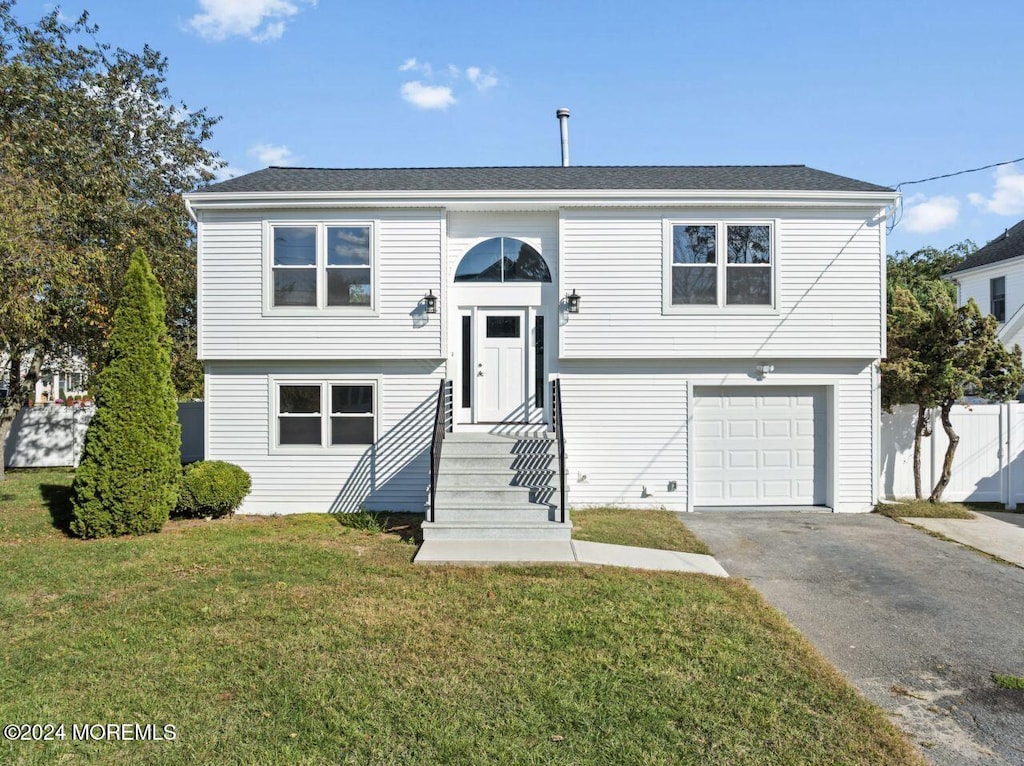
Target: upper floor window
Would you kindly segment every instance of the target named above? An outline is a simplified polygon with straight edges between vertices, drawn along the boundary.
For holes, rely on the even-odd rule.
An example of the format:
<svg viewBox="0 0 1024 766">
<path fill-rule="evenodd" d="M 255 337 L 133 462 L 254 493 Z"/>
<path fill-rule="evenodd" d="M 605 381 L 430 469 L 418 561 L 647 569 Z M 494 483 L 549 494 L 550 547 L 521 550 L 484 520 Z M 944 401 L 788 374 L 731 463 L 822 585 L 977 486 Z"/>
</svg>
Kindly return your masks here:
<svg viewBox="0 0 1024 766">
<path fill-rule="evenodd" d="M 297 307 L 314 308 L 337 307 L 373 307 L 373 286 L 372 227 L 368 224 L 305 224 L 301 225 L 277 224 L 270 227 L 270 274 L 272 283 L 270 302 L 271 307 Z"/>
<path fill-rule="evenodd" d="M 1005 277 L 998 277 L 990 280 L 990 313 L 1001 323 L 1005 321 Z"/>
<path fill-rule="evenodd" d="M 551 282 L 551 276 L 547 264 L 537 250 L 528 244 L 516 239 L 504 237 L 498 237 L 479 243 L 468 251 L 458 265 L 454 279 L 457 282 Z"/>
<path fill-rule="evenodd" d="M 767 223 L 734 223 L 708 222 L 704 223 L 677 223 L 671 225 L 671 248 L 669 256 L 671 294 L 669 306 L 773 306 L 773 238 L 772 225 Z"/>
</svg>

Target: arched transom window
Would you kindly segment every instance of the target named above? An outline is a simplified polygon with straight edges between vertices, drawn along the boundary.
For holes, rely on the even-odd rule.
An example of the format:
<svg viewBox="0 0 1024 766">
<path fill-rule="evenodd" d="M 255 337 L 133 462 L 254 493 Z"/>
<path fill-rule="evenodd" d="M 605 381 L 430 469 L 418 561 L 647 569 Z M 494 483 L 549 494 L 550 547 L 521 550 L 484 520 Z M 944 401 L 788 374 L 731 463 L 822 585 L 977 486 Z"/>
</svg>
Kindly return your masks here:
<svg viewBox="0 0 1024 766">
<path fill-rule="evenodd" d="M 456 271 L 455 282 L 551 282 L 550 272 L 542 256 L 530 245 L 516 239 L 505 237 L 497 237 L 480 243 L 469 250 L 461 260 Z"/>
</svg>

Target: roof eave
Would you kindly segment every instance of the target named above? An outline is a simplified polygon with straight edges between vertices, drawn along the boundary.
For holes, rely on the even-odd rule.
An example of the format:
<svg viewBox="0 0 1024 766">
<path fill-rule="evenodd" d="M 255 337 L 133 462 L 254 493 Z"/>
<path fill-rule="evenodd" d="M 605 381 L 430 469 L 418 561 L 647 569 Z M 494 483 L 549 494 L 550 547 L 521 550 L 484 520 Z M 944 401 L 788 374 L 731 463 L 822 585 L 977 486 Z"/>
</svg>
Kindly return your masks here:
<svg viewBox="0 0 1024 766">
<path fill-rule="evenodd" d="M 359 206 L 383 205 L 407 207 L 444 207 L 469 203 L 490 204 L 551 204 L 562 206 L 653 206 L 683 204 L 763 205 L 774 204 L 785 206 L 825 205 L 832 206 L 884 206 L 892 204 L 899 198 L 899 192 L 887 190 L 873 191 L 731 190 L 619 190 L 601 189 L 597 190 L 499 190 L 353 191 L 191 192 L 183 195 L 192 208 L 310 207 L 343 204 Z"/>
<path fill-rule="evenodd" d="M 1011 262 L 1024 258 L 1024 252 L 985 263 L 967 267 L 961 266 L 945 274 L 944 277 L 954 279 L 961 275 L 966 273 L 987 270 L 997 269 Z"/>
</svg>

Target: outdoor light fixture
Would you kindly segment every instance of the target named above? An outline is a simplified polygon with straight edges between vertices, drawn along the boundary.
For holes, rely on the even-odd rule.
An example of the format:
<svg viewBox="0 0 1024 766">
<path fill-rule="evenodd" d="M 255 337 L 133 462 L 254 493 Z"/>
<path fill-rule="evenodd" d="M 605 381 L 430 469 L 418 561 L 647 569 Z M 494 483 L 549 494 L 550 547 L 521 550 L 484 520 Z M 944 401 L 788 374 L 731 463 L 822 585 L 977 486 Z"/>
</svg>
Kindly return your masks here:
<svg viewBox="0 0 1024 766">
<path fill-rule="evenodd" d="M 566 299 L 567 311 L 568 313 L 577 314 L 580 312 L 580 306 L 581 296 L 578 295 L 575 289 L 573 289 L 572 293 L 566 296 L 565 301 Z"/>
<path fill-rule="evenodd" d="M 756 366 L 756 370 L 760 379 L 764 378 L 774 371 L 774 364 L 760 363 Z"/>
<path fill-rule="evenodd" d="M 433 295 L 432 288 L 423 298 L 425 306 L 425 313 L 430 314 L 434 314 L 438 313 L 438 296 Z"/>
</svg>

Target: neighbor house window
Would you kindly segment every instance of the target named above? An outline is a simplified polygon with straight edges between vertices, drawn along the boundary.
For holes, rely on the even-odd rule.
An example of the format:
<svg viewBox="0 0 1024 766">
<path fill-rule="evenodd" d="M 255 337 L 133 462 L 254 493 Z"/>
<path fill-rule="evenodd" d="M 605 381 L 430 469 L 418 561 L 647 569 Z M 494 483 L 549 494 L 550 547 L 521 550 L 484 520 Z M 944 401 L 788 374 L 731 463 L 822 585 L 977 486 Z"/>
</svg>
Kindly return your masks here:
<svg viewBox="0 0 1024 766">
<path fill-rule="evenodd" d="M 671 307 L 701 306 L 773 306 L 773 240 L 772 225 L 765 223 L 703 223 L 676 223 L 671 225 L 671 242 L 668 265 L 671 295 L 665 302 Z"/>
<path fill-rule="evenodd" d="M 1000 324 L 1005 321 L 1005 277 L 998 277 L 990 280 L 990 312 Z"/>
<path fill-rule="evenodd" d="M 278 382 L 276 386 L 277 408 L 276 446 L 306 446 L 325 447 L 349 445 L 372 445 L 375 440 L 375 385 L 367 382 Z"/>
<path fill-rule="evenodd" d="M 372 308 L 373 302 L 373 268 L 372 227 L 368 224 L 349 225 L 311 224 L 301 225 L 277 224 L 270 227 L 271 253 L 270 257 L 272 286 L 269 303 L 272 308 L 304 307 L 312 309 L 354 307 Z"/>
</svg>

